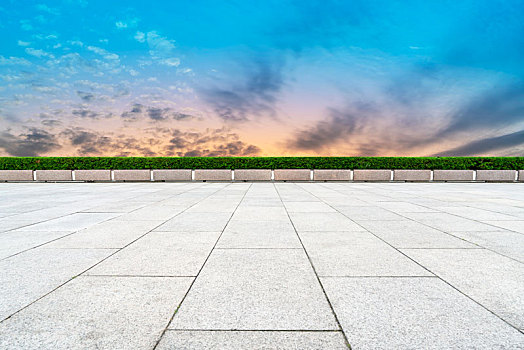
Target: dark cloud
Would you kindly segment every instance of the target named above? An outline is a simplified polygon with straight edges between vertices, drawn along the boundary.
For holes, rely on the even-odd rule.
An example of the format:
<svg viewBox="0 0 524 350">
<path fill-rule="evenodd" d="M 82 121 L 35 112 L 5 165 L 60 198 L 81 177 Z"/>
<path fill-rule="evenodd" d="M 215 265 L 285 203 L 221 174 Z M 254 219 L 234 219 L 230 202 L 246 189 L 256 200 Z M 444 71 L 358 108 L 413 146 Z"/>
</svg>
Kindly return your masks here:
<svg viewBox="0 0 524 350">
<path fill-rule="evenodd" d="M 106 135 L 99 132 L 80 128 L 71 128 L 61 132 L 61 137 L 67 140 L 75 149 L 77 153 L 83 156 L 95 156 L 100 155 L 123 156 L 132 155 L 147 156 L 154 156 L 158 155 L 149 148 L 146 141 L 125 135 Z"/>
<path fill-rule="evenodd" d="M 253 156 L 258 154 L 262 151 L 257 146 L 248 144 L 240 140 L 238 135 L 225 129 L 218 129 L 208 130 L 201 132 L 189 131 L 183 131 L 176 129 L 168 131 L 171 136 L 169 143 L 165 148 L 167 155 L 186 156 Z"/>
<path fill-rule="evenodd" d="M 460 106 L 451 114 L 447 123 L 444 118 L 434 119 L 431 113 L 426 113 L 425 106 L 434 104 L 433 98 L 440 95 L 441 84 L 431 84 L 439 80 L 430 76 L 438 76 L 436 67 L 418 67 L 419 71 L 408 77 L 403 77 L 388 86 L 384 91 L 383 99 L 387 102 L 377 102 L 369 100 L 350 102 L 345 108 L 329 108 L 327 117 L 307 128 L 298 131 L 287 141 L 286 146 L 294 150 L 321 153 L 336 146 L 349 146 L 360 155 L 378 155 L 386 153 L 407 154 L 420 154 L 420 150 L 425 147 L 434 149 L 441 144 L 466 138 L 470 139 L 479 133 L 494 135 L 492 130 L 514 126 L 524 119 L 524 84 L 509 84 L 498 86 L 479 94 Z M 460 148 L 451 151 L 475 153 L 469 145 L 464 145 L 464 149 Z M 508 134 L 508 139 L 486 138 L 486 142 L 490 140 L 497 142 L 515 140 L 516 135 L 511 139 Z M 472 146 L 478 146 L 483 150 L 481 143 L 473 143 Z"/>
<path fill-rule="evenodd" d="M 46 131 L 32 128 L 25 133 L 14 135 L 7 131 L 0 133 L 0 149 L 4 149 L 5 153 L 11 156 L 38 156 L 57 149 L 61 147 L 56 137 Z"/>
<path fill-rule="evenodd" d="M 484 93 L 479 95 L 454 114 L 450 124 L 438 133 L 436 137 L 440 137 L 461 132 L 510 125 L 516 122 L 524 120 L 524 84 L 512 84 L 505 86 L 496 86 Z"/>
<path fill-rule="evenodd" d="M 102 116 L 102 114 L 98 112 L 93 111 L 88 109 L 76 109 L 71 111 L 71 114 L 76 117 L 95 119 L 96 119 Z"/>
<path fill-rule="evenodd" d="M 94 94 L 87 92 L 80 91 L 76 91 L 77 95 L 80 97 L 82 101 L 87 102 L 92 102 L 95 98 Z"/>
<path fill-rule="evenodd" d="M 200 89 L 204 99 L 212 107 L 219 117 L 227 121 L 246 121 L 253 117 L 264 115 L 275 116 L 275 104 L 277 100 L 277 94 L 281 89 L 283 85 L 283 61 L 280 59 L 269 59 L 259 58 L 252 61 L 250 65 L 245 66 L 244 82 L 238 83 L 234 83 L 230 86 L 226 87 L 208 88 Z"/>
<path fill-rule="evenodd" d="M 524 144 L 524 130 L 500 136 L 482 139 L 471 142 L 459 147 L 435 154 L 435 156 L 485 156 L 490 154 L 490 152 L 516 147 Z"/>
<path fill-rule="evenodd" d="M 342 111 L 335 109 L 331 109 L 329 117 L 325 120 L 319 122 L 309 129 L 298 131 L 293 139 L 288 142 L 288 146 L 294 149 L 301 150 L 320 150 L 327 146 L 335 144 L 346 138 L 354 132 L 361 119 L 354 114 L 354 112 L 348 111 Z"/>
<path fill-rule="evenodd" d="M 62 125 L 62 122 L 60 120 L 52 119 L 45 119 L 41 121 L 42 125 L 49 127 L 54 127 Z"/>
<path fill-rule="evenodd" d="M 168 107 L 164 108 L 153 107 L 149 106 L 145 106 L 141 104 L 133 104 L 130 110 L 122 113 L 121 117 L 129 121 L 135 121 L 139 120 L 143 118 L 148 118 L 153 121 L 180 120 L 192 119 L 196 116 L 175 111 L 171 108 Z"/>
</svg>

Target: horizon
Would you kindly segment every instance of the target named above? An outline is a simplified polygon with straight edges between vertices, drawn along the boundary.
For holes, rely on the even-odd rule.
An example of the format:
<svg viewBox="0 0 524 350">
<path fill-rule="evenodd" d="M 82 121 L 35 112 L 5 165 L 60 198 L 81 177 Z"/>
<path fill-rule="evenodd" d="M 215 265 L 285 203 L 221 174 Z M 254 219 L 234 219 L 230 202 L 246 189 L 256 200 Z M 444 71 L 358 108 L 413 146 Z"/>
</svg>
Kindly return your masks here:
<svg viewBox="0 0 524 350">
<path fill-rule="evenodd" d="M 210 1 L 145 3 L 130 0 L 123 5 L 93 0 L 27 1 L 7 1 L 0 6 L 0 156 L 524 156 L 524 1 L 401 2 L 383 1 L 271 1 L 256 3 L 237 1 Z"/>
</svg>

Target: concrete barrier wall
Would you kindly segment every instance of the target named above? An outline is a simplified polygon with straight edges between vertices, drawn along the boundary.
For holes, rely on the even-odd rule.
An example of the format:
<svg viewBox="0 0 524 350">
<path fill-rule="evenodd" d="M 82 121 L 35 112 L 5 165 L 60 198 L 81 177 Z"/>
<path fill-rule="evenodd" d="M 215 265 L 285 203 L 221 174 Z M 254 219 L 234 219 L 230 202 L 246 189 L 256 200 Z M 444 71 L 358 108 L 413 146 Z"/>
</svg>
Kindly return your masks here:
<svg viewBox="0 0 524 350">
<path fill-rule="evenodd" d="M 124 182 L 139 181 L 143 182 L 156 181 L 237 181 L 322 181 L 363 182 L 388 182 L 393 181 L 420 182 L 524 182 L 524 170 L 423 170 L 399 169 L 395 170 L 383 169 L 317 169 L 313 170 L 305 169 L 238 169 L 234 171 L 227 169 L 198 169 L 194 170 L 188 169 L 142 169 L 130 170 L 74 170 L 0 170 L 0 182 L 53 182 L 57 181 L 96 182 Z"/>
<path fill-rule="evenodd" d="M 475 176 L 475 170 L 433 170 L 433 180 L 436 181 L 473 181 Z"/>
<path fill-rule="evenodd" d="M 35 173 L 35 177 L 36 181 L 52 181 L 50 182 L 59 181 L 72 181 L 72 171 L 70 170 L 36 170 Z"/>
<path fill-rule="evenodd" d="M 272 169 L 239 169 L 234 171 L 234 181 L 271 181 L 272 177 Z"/>
<path fill-rule="evenodd" d="M 11 181 L 33 181 L 33 171 L 31 170 L 0 170 L 0 182 Z"/>
<path fill-rule="evenodd" d="M 432 172 L 431 170 L 394 170 L 394 175 L 393 180 L 398 181 L 423 181 L 427 182 L 431 180 Z"/>
<path fill-rule="evenodd" d="M 113 171 L 114 181 L 125 181 L 123 182 L 130 181 L 128 182 L 135 181 L 151 181 L 151 171 L 148 169 L 141 169 L 137 170 L 115 170 Z"/>
<path fill-rule="evenodd" d="M 477 181 L 496 182 L 511 182 L 516 180 L 517 174 L 516 170 L 477 170 Z"/>
<path fill-rule="evenodd" d="M 153 170 L 153 181 L 192 181 L 192 169 L 159 169 L 157 170 Z"/>
<path fill-rule="evenodd" d="M 274 169 L 274 181 L 311 181 L 311 170 L 307 169 Z"/>
<path fill-rule="evenodd" d="M 111 170 L 77 170 L 75 171 L 74 172 L 74 177 L 75 181 L 79 181 L 92 182 L 99 181 L 103 182 L 104 181 L 111 181 Z"/>
<path fill-rule="evenodd" d="M 313 181 L 348 181 L 352 180 L 353 176 L 352 171 L 343 169 L 339 170 L 339 169 L 334 170 L 326 169 L 315 169 L 313 173 Z"/>
<path fill-rule="evenodd" d="M 229 169 L 195 169 L 195 180 L 198 181 L 232 181 L 232 171 Z"/>
<path fill-rule="evenodd" d="M 355 169 L 353 172 L 353 181 L 390 181 L 392 178 L 392 170 L 381 170 L 383 169 L 377 170 L 369 169 L 363 170 Z"/>
</svg>

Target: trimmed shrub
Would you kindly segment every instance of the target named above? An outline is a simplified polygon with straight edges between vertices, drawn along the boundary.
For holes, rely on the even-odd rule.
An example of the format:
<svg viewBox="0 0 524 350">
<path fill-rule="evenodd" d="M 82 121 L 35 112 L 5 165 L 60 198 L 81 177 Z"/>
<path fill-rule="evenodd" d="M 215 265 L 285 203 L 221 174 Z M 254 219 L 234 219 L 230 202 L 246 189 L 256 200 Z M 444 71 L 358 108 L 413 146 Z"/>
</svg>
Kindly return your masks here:
<svg viewBox="0 0 524 350">
<path fill-rule="evenodd" d="M 468 169 L 473 170 L 509 169 L 519 170 L 524 169 L 524 157 L 0 157 L 0 170 L 41 169 L 190 169 L 431 169 L 454 170 Z"/>
</svg>

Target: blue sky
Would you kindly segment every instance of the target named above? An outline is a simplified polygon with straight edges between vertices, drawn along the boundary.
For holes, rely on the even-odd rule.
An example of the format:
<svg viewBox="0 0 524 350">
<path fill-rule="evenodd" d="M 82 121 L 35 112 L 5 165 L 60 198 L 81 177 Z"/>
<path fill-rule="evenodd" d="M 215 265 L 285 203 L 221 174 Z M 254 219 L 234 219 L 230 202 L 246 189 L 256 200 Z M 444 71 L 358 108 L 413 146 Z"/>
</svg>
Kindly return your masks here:
<svg viewBox="0 0 524 350">
<path fill-rule="evenodd" d="M 8 1 L 0 3 L 0 154 L 20 156 L 45 155 L 351 155 L 524 155 L 524 1 L 150 1 L 96 1 L 92 0 Z"/>
</svg>

